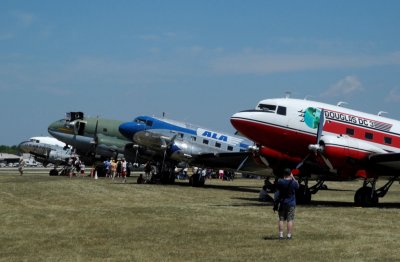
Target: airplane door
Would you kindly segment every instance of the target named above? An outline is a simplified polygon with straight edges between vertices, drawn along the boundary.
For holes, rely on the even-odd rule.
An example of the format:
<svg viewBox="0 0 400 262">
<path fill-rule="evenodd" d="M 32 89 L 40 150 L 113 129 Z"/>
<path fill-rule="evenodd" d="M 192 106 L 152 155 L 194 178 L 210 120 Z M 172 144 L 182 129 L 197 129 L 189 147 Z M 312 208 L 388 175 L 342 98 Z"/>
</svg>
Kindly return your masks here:
<svg viewBox="0 0 400 262">
<path fill-rule="evenodd" d="M 80 136 L 84 135 L 85 127 L 86 124 L 83 122 L 79 122 L 77 123 L 78 125 L 78 135 L 82 135 Z"/>
<path fill-rule="evenodd" d="M 287 115 L 287 107 L 282 106 L 278 106 L 277 111 L 277 117 L 279 117 L 279 121 L 280 125 L 286 127 L 286 128 L 289 127 L 289 117 Z M 288 132 L 285 128 L 283 131 L 283 135 L 286 136 L 290 134 Z"/>
</svg>

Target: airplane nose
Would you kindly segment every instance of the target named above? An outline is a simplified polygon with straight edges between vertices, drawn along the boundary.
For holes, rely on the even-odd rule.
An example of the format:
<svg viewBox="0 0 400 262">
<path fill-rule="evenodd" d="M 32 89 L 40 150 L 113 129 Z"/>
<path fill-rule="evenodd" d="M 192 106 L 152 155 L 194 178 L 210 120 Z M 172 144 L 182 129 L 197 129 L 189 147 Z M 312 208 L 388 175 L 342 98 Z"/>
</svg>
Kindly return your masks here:
<svg viewBox="0 0 400 262">
<path fill-rule="evenodd" d="M 58 121 L 56 121 L 52 123 L 48 126 L 48 131 L 51 135 L 52 133 L 50 132 L 60 131 L 58 130 L 64 126 L 64 123 L 60 120 Z"/>
<path fill-rule="evenodd" d="M 25 142 L 21 142 L 18 146 L 18 147 L 22 152 L 26 152 L 27 154 L 27 150 L 28 142 L 30 141 L 23 141 Z"/>
<path fill-rule="evenodd" d="M 133 135 L 136 133 L 145 129 L 145 127 L 143 124 L 132 122 L 127 122 L 120 125 L 119 128 L 120 133 L 129 139 L 133 139 Z"/>
<path fill-rule="evenodd" d="M 250 112 L 245 111 L 241 111 L 231 116 L 230 120 L 232 125 L 238 132 L 247 137 L 251 137 L 251 133 L 253 132 L 253 124 L 251 120 L 251 117 Z"/>
<path fill-rule="evenodd" d="M 233 127 L 239 131 L 246 122 L 243 120 L 247 120 L 248 118 L 246 112 L 238 112 L 231 116 L 230 120 Z"/>
</svg>

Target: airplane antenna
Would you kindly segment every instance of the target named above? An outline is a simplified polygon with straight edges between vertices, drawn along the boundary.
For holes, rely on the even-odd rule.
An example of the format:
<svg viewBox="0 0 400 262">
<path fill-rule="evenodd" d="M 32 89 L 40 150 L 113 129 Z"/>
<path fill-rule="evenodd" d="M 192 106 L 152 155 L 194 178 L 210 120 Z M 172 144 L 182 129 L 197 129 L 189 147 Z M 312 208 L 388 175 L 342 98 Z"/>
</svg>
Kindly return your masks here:
<svg viewBox="0 0 400 262">
<path fill-rule="evenodd" d="M 341 106 L 348 104 L 347 102 L 341 101 L 337 103 L 338 108 L 339 107 L 343 107 Z"/>
<path fill-rule="evenodd" d="M 165 118 L 165 112 L 162 112 L 162 118 Z"/>
<path fill-rule="evenodd" d="M 285 94 L 285 98 L 290 98 L 290 97 L 292 93 L 290 91 L 286 91 Z"/>
<path fill-rule="evenodd" d="M 378 114 L 378 116 L 382 116 L 382 114 L 388 114 L 388 112 L 383 111 L 379 111 Z"/>
</svg>

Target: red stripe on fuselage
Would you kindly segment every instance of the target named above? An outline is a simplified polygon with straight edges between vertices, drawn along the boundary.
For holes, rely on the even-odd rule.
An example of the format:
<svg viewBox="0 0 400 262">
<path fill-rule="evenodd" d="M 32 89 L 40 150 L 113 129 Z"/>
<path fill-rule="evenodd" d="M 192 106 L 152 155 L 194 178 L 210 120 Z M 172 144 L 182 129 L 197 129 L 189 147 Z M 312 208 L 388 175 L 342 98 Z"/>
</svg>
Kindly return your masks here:
<svg viewBox="0 0 400 262">
<path fill-rule="evenodd" d="M 344 123 L 333 120 L 327 120 L 324 125 L 323 131 L 337 134 L 341 134 L 348 135 L 351 137 L 362 140 L 378 144 L 396 148 L 400 148 L 400 137 L 391 133 L 380 131 L 373 130 L 366 128 L 361 127 L 357 125 L 353 125 L 348 123 Z M 373 139 L 366 139 L 365 134 L 369 133 L 373 134 Z M 347 129 L 354 129 L 354 135 L 347 134 Z M 385 144 L 385 137 L 392 140 L 392 144 Z"/>
</svg>

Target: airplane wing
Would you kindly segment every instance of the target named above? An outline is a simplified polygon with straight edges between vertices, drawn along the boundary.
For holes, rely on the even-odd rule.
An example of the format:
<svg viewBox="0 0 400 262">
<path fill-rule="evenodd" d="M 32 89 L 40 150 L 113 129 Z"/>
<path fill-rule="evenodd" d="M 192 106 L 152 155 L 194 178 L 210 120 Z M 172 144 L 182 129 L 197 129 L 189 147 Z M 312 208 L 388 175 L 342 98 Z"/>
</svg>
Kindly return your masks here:
<svg viewBox="0 0 400 262">
<path fill-rule="evenodd" d="M 387 153 L 385 154 L 374 154 L 370 156 L 369 157 L 369 162 L 370 164 L 388 168 L 394 170 L 399 171 L 400 169 L 400 153 Z"/>
<path fill-rule="evenodd" d="M 254 175 L 265 176 L 272 176 L 272 171 L 271 169 L 259 164 L 254 158 L 251 152 L 233 152 L 231 153 L 220 153 L 214 154 L 210 153 L 197 155 L 191 164 L 196 165 L 200 165 L 205 166 L 211 168 L 233 169 L 243 173 L 250 173 Z"/>
</svg>

